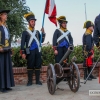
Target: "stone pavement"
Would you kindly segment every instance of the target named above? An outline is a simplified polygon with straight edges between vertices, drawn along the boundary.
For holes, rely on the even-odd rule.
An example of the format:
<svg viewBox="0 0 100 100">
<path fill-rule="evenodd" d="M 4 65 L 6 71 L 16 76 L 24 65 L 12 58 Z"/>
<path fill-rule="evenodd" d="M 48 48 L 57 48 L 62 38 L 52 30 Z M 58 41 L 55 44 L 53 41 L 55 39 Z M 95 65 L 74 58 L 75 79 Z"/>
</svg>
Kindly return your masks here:
<svg viewBox="0 0 100 100">
<path fill-rule="evenodd" d="M 81 87 L 80 87 L 78 92 L 77 93 L 73 93 L 69 88 L 69 87 L 65 82 L 61 82 L 58 86 L 63 89 L 64 89 L 63 91 L 59 90 L 56 91 L 54 95 L 50 95 L 47 88 L 47 84 L 45 83 L 44 82 L 43 86 L 38 86 L 34 84 L 32 86 L 28 87 L 27 87 L 24 85 L 15 86 L 11 92 L 5 93 L 1 93 L 0 91 L 0 100 L 100 100 L 100 96 L 96 97 L 98 96 L 89 96 L 89 90 L 100 90 L 100 84 L 98 83 L 98 79 L 90 81 L 89 80 L 86 84 L 82 84 L 81 82 Z M 81 81 L 83 81 L 82 79 Z"/>
</svg>

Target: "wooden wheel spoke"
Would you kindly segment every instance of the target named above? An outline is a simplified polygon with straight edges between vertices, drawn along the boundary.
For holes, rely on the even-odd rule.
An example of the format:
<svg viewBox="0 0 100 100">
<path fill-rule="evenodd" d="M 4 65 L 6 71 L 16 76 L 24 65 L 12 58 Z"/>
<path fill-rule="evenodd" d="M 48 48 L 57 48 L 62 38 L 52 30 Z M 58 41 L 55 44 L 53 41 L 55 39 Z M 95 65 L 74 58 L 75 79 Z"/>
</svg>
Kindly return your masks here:
<svg viewBox="0 0 100 100">
<path fill-rule="evenodd" d="M 77 87 L 77 82 L 75 81 L 75 77 L 73 81 L 74 84 L 73 85 L 74 89 L 78 88 Z"/>
<path fill-rule="evenodd" d="M 71 70 L 70 69 L 71 73 L 70 71 L 71 74 L 68 82 L 69 82 L 69 86 L 70 88 L 73 92 L 77 92 L 79 88 L 80 84 L 80 76 L 78 67 L 74 62 L 73 65 L 70 66 Z"/>
<path fill-rule="evenodd" d="M 51 63 L 48 67 L 47 74 L 47 83 L 48 89 L 50 94 L 54 94 L 55 93 L 56 83 L 56 77 L 54 69 L 54 67 Z"/>
</svg>

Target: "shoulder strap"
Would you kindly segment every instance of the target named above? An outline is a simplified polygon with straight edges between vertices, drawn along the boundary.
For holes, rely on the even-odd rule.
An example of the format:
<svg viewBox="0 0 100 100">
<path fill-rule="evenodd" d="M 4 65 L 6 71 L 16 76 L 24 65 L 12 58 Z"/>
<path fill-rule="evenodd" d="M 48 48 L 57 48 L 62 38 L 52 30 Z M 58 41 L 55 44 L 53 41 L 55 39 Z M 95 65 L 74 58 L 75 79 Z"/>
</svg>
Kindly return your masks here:
<svg viewBox="0 0 100 100">
<path fill-rule="evenodd" d="M 39 42 L 35 35 L 36 35 L 37 31 L 35 29 L 34 32 L 31 32 L 28 28 L 27 31 L 31 36 L 28 44 L 28 48 L 30 46 L 34 38 L 38 46 L 39 51 L 40 53 L 40 49 Z"/>
<path fill-rule="evenodd" d="M 58 42 L 65 37 L 68 42 L 69 42 L 68 34 L 71 33 L 69 31 L 65 32 L 64 33 L 61 29 L 57 29 L 63 34 L 57 39 L 57 43 Z"/>
</svg>

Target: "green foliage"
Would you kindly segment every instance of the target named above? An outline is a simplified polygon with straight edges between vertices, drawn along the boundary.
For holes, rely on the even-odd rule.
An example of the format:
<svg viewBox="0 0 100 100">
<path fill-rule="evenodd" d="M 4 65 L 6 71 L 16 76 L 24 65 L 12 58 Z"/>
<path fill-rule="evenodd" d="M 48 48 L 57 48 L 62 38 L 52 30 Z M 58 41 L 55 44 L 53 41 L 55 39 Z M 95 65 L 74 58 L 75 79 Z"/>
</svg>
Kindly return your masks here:
<svg viewBox="0 0 100 100">
<path fill-rule="evenodd" d="M 94 62 L 96 62 L 100 55 L 100 51 L 95 47 L 94 48 L 94 52 L 95 50 L 94 57 Z"/>
<path fill-rule="evenodd" d="M 22 59 L 21 55 L 20 54 L 20 47 L 16 48 L 13 48 L 13 52 L 12 61 L 14 63 L 14 67 L 21 67 L 26 66 L 26 60 Z"/>
<path fill-rule="evenodd" d="M 50 63 L 54 64 L 55 62 L 55 58 L 54 60 L 55 56 L 54 58 L 54 52 L 52 48 L 52 46 L 48 46 L 46 47 L 42 47 L 42 65 L 45 66 L 46 66 Z M 20 48 L 13 48 L 14 53 L 12 59 L 12 60 L 14 63 L 15 68 L 16 66 L 19 67 L 26 66 L 26 60 L 23 60 L 20 55 L 19 50 L 20 52 Z M 84 60 L 82 52 L 82 46 L 75 46 L 74 49 L 75 50 L 71 53 L 70 58 L 70 59 L 74 56 L 76 56 L 77 60 L 76 63 L 83 63 L 83 58 Z M 95 53 L 94 62 L 96 62 L 96 60 L 97 60 L 99 56 L 99 52 L 95 46 L 94 49 Z"/>
<path fill-rule="evenodd" d="M 82 46 L 76 46 L 75 45 L 74 50 L 70 56 L 71 59 L 73 56 L 76 56 L 77 59 L 76 63 L 83 63 L 84 57 L 82 51 Z M 96 62 L 100 55 L 100 51 L 97 49 L 98 48 L 94 46 L 94 57 L 93 61 Z"/>
<path fill-rule="evenodd" d="M 82 50 L 82 46 L 75 46 L 74 49 L 75 50 L 71 53 L 70 58 L 70 59 L 74 56 L 77 58 L 76 63 L 83 63 L 83 58 L 84 60 Z"/>
<path fill-rule="evenodd" d="M 26 0 L 0 0 L 0 9 L 8 9 L 12 11 L 8 14 L 8 19 L 7 24 L 10 31 L 11 38 L 12 40 L 12 36 L 13 37 L 17 38 L 21 36 L 22 31 L 24 30 L 26 25 L 24 19 L 23 20 L 23 15 L 30 10 L 29 7 L 26 6 L 25 3 L 26 5 Z"/>
<path fill-rule="evenodd" d="M 42 47 L 42 65 L 48 65 L 50 63 L 54 64 L 55 60 L 54 59 L 54 53 L 52 47 L 53 46 L 48 46 L 46 47 Z"/>
</svg>

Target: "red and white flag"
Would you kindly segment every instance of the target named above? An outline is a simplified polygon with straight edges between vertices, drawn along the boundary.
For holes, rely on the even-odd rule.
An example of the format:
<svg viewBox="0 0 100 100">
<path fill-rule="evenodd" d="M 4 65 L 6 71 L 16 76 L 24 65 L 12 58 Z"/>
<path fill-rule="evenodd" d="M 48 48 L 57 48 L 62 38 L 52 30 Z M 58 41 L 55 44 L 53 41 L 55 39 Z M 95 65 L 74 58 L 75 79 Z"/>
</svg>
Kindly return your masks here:
<svg viewBox="0 0 100 100">
<path fill-rule="evenodd" d="M 46 3 L 45 13 L 49 15 L 48 16 L 49 20 L 55 24 L 57 26 L 56 16 L 57 14 L 55 2 L 54 0 L 47 0 Z"/>
</svg>

